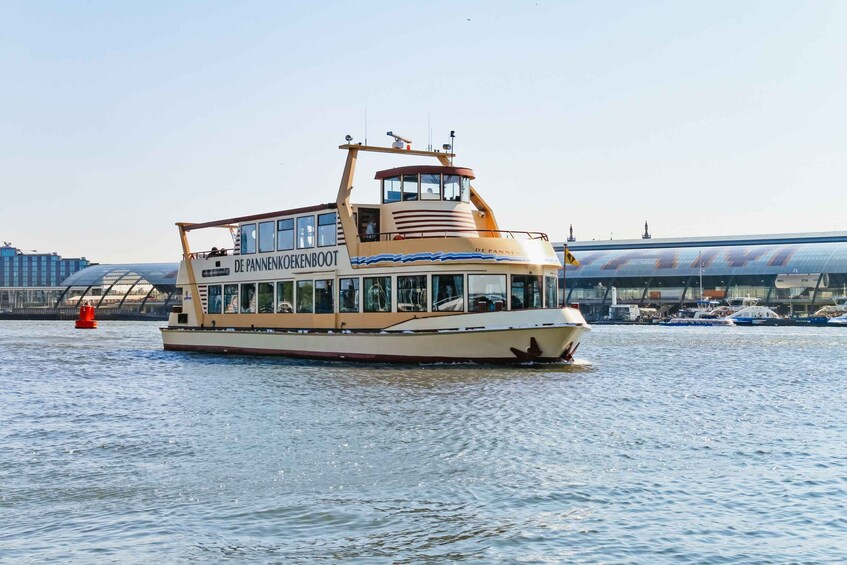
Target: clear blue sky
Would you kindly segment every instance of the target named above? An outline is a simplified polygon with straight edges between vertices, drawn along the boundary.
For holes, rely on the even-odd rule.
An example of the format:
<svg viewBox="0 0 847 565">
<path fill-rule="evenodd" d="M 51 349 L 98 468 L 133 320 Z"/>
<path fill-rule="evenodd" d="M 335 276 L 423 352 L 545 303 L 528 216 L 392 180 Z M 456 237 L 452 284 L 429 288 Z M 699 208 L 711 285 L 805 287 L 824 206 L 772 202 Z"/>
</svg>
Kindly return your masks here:
<svg viewBox="0 0 847 565">
<path fill-rule="evenodd" d="M 1 6 L 0 47 L 0 238 L 18 246 L 108 262 L 178 260 L 176 221 L 201 221 L 335 200 L 344 154 L 336 148 L 348 133 L 362 140 L 367 108 L 369 143 L 389 143 L 384 131 L 394 129 L 426 147 L 428 115 L 438 146 L 456 129 L 457 163 L 475 169 L 477 190 L 493 205 L 503 228 L 545 231 L 560 241 L 572 222 L 579 239 L 637 238 L 646 218 L 655 237 L 847 229 L 847 2 L 406 2 L 242 2 L 6 2 Z M 378 198 L 372 171 L 394 163 L 373 158 L 361 162 L 353 199 L 364 203 Z"/>
</svg>

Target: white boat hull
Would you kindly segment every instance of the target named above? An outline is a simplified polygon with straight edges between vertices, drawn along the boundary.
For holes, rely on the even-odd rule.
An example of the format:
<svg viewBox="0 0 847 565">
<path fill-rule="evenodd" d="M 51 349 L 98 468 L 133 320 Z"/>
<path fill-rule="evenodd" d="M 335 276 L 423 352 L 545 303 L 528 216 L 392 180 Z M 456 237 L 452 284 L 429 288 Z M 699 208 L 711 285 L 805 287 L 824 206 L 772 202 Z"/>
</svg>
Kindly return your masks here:
<svg viewBox="0 0 847 565">
<path fill-rule="evenodd" d="M 165 350 L 215 352 L 220 353 L 274 355 L 305 358 L 383 362 L 467 362 L 490 363 L 549 362 L 571 360 L 583 334 L 591 328 L 585 323 L 551 322 L 510 326 L 475 327 L 470 324 L 479 319 L 475 315 L 451 316 L 470 322 L 466 327 L 444 329 L 406 329 L 408 322 L 383 331 L 324 331 L 251 329 L 161 328 Z M 448 318 L 435 318 L 436 325 L 443 325 Z M 417 319 L 418 325 L 423 325 L 424 320 Z"/>
</svg>

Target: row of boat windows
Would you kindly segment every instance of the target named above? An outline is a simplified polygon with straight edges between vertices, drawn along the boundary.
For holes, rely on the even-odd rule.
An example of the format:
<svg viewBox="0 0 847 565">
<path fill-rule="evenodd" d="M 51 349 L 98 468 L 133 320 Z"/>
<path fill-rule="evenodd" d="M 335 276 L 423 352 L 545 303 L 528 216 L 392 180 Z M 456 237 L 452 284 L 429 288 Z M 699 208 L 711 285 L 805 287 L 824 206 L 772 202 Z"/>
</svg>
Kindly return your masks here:
<svg viewBox="0 0 847 565">
<path fill-rule="evenodd" d="M 337 228 L 337 213 L 317 214 L 317 231 L 315 215 L 310 215 L 291 218 L 254 223 L 242 224 L 240 230 L 240 254 L 251 254 L 278 251 L 287 251 L 295 249 L 306 249 L 318 247 L 336 246 Z"/>
<path fill-rule="evenodd" d="M 558 278 L 554 276 L 512 275 L 509 280 L 511 293 L 507 293 L 507 275 L 476 275 L 450 274 L 442 275 L 385 276 L 354 278 L 339 278 L 337 293 L 334 279 L 288 280 L 269 282 L 211 285 L 207 286 L 207 314 L 244 313 L 296 313 L 423 312 L 427 311 L 478 312 L 548 308 L 556 308 L 558 303 Z"/>
<path fill-rule="evenodd" d="M 383 179 L 383 203 L 424 200 L 436 201 L 440 200 L 451 201 L 460 201 L 468 202 L 470 191 L 470 178 L 457 175 L 418 173 L 400 175 Z"/>
</svg>

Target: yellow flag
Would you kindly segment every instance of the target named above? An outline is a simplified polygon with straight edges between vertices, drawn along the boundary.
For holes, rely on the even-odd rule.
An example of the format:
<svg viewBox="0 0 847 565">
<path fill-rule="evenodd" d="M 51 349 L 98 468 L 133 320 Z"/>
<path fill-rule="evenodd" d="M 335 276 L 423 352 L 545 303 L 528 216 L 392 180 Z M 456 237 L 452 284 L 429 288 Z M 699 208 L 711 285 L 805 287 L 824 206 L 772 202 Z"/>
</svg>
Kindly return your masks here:
<svg viewBox="0 0 847 565">
<path fill-rule="evenodd" d="M 569 265 L 579 266 L 580 264 L 578 260 L 571 254 L 569 250 L 565 246 L 563 255 L 566 264 Z"/>
</svg>

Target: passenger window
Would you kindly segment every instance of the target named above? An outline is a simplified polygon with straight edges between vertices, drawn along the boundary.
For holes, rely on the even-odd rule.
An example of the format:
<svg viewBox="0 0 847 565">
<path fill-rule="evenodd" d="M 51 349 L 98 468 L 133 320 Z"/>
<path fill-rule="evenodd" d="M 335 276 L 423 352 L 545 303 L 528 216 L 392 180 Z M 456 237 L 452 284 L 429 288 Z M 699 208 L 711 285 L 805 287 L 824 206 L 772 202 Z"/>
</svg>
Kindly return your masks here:
<svg viewBox="0 0 847 565">
<path fill-rule="evenodd" d="M 418 192 L 419 188 L 418 183 L 418 178 L 417 174 L 407 174 L 403 176 L 403 201 L 414 201 L 418 200 Z"/>
<path fill-rule="evenodd" d="M 258 300 L 257 304 L 259 313 L 274 313 L 274 283 L 270 282 L 262 282 L 258 284 Z"/>
<path fill-rule="evenodd" d="M 261 222 L 258 224 L 259 228 L 259 238 L 258 249 L 260 253 L 269 252 L 274 252 L 274 221 L 269 221 L 267 222 Z"/>
<path fill-rule="evenodd" d="M 314 216 L 305 216 L 297 218 L 297 249 L 311 248 L 314 247 L 315 221 Z"/>
<path fill-rule="evenodd" d="M 444 200 L 451 201 L 459 201 L 461 193 L 460 190 L 460 177 L 457 175 L 444 175 Z"/>
<path fill-rule="evenodd" d="M 460 274 L 458 275 L 432 275 L 432 311 L 464 311 L 464 276 Z"/>
<path fill-rule="evenodd" d="M 219 285 L 212 285 L 207 287 L 207 313 L 212 314 L 222 314 L 222 287 Z"/>
<path fill-rule="evenodd" d="M 462 177 L 461 180 L 462 184 L 461 201 L 465 202 L 469 202 L 470 194 L 470 178 L 466 177 Z"/>
<path fill-rule="evenodd" d="M 397 276 L 397 311 L 427 311 L 427 277 L 424 275 L 416 276 Z"/>
<path fill-rule="evenodd" d="M 318 216 L 318 247 L 333 246 L 336 244 L 337 224 L 337 213 L 327 213 Z"/>
<path fill-rule="evenodd" d="M 558 308 L 559 303 L 558 290 L 558 276 L 547 276 L 545 279 L 545 308 Z"/>
<path fill-rule="evenodd" d="M 228 284 L 224 286 L 224 313 L 237 313 L 239 304 L 238 301 L 238 284 Z"/>
<path fill-rule="evenodd" d="M 511 304 L 511 310 L 532 309 L 537 309 L 542 307 L 542 277 L 529 275 L 512 275 Z"/>
<path fill-rule="evenodd" d="M 294 219 L 284 219 L 277 222 L 277 250 L 280 251 L 290 250 L 294 249 Z"/>
<path fill-rule="evenodd" d="M 401 200 L 401 185 L 400 176 L 383 179 L 383 203 L 397 202 Z"/>
<path fill-rule="evenodd" d="M 241 306 L 241 313 L 256 313 L 256 287 L 255 283 L 242 283 L 241 286 L 240 302 Z"/>
<path fill-rule="evenodd" d="M 294 310 L 294 285 L 293 281 L 279 281 L 277 284 L 277 294 L 276 313 L 292 313 Z"/>
<path fill-rule="evenodd" d="M 256 253 L 256 224 L 245 224 L 241 226 L 241 239 L 240 254 L 252 254 Z"/>
<path fill-rule="evenodd" d="M 392 310 L 391 293 L 391 277 L 366 277 L 363 279 L 364 291 L 364 312 L 389 312 Z"/>
<path fill-rule="evenodd" d="M 339 312 L 348 312 L 359 313 L 359 278 L 343 278 L 339 280 Z"/>
<path fill-rule="evenodd" d="M 297 302 L 297 313 L 313 313 L 313 299 L 314 289 L 312 280 L 303 281 L 297 281 L 297 294 L 296 298 Z"/>
<path fill-rule="evenodd" d="M 468 275 L 469 312 L 487 312 L 504 310 L 506 305 L 506 275 Z"/>
<path fill-rule="evenodd" d="M 333 300 L 334 296 L 332 280 L 328 279 L 326 280 L 318 280 L 314 281 L 314 295 L 315 313 L 334 313 L 334 307 Z"/>
</svg>

